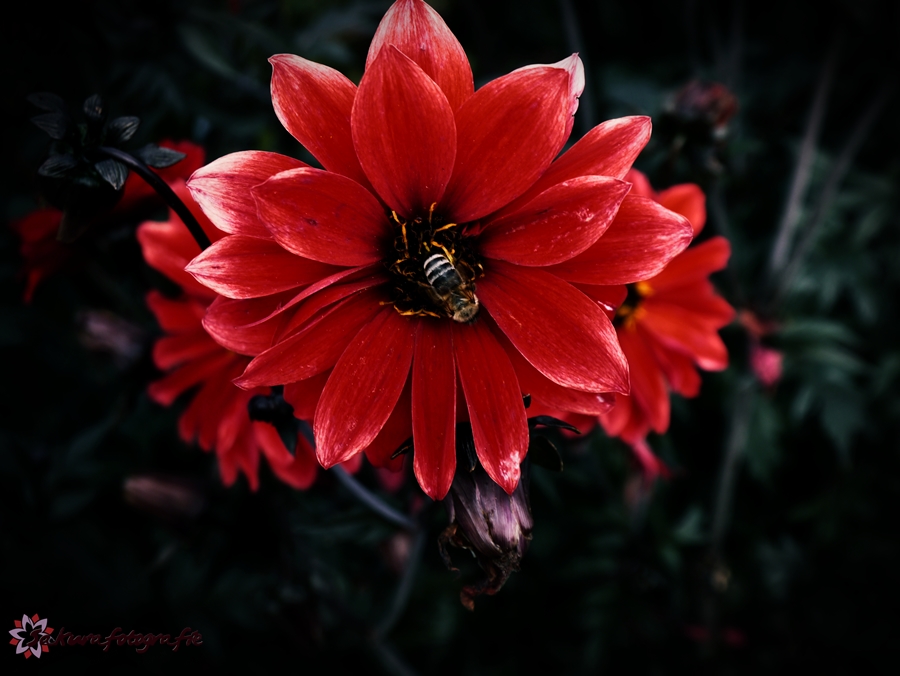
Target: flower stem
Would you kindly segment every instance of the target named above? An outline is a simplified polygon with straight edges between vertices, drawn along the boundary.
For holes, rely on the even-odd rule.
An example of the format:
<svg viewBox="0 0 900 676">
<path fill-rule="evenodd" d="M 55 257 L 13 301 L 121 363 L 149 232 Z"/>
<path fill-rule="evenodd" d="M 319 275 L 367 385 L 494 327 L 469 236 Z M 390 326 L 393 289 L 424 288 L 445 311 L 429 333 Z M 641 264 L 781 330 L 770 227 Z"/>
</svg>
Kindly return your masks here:
<svg viewBox="0 0 900 676">
<path fill-rule="evenodd" d="M 361 502 L 384 519 L 410 531 L 417 531 L 417 525 L 413 520 L 387 504 L 361 484 L 340 466 L 335 466 L 331 471 L 341 484 L 348 490 Z"/>
<path fill-rule="evenodd" d="M 196 219 L 188 208 L 163 179 L 162 179 L 143 162 L 130 154 L 115 148 L 107 147 L 100 147 L 99 153 L 123 163 L 136 173 L 162 197 L 166 204 L 172 208 L 181 219 L 201 249 L 204 250 L 210 246 L 211 242 Z"/>
<path fill-rule="evenodd" d="M 420 529 L 416 532 L 414 541 L 405 570 L 394 595 L 390 610 L 377 627 L 375 633 L 376 641 L 381 641 L 390 633 L 406 606 L 416 577 L 423 552 L 427 536 L 425 529 Z"/>
</svg>

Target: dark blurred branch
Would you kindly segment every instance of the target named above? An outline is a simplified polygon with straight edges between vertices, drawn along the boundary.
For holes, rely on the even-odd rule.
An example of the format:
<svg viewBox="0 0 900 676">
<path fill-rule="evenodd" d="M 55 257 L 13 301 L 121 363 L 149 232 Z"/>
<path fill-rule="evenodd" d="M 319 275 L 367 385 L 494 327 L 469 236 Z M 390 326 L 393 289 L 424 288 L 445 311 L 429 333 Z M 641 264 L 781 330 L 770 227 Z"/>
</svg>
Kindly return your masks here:
<svg viewBox="0 0 900 676">
<path fill-rule="evenodd" d="M 560 0 L 560 8 L 562 13 L 563 25 L 569 49 L 579 54 L 587 69 L 584 45 L 575 11 L 570 0 Z M 582 136 L 595 126 L 595 112 L 591 90 L 590 81 L 586 79 L 584 90 L 579 101 L 579 123 Z"/>
<path fill-rule="evenodd" d="M 800 216 L 803 200 L 807 190 L 816 153 L 816 147 L 839 52 L 840 38 L 836 37 L 833 41 L 821 70 L 815 94 L 795 166 L 790 188 L 779 224 L 769 263 L 769 287 L 775 289 L 777 281 L 788 261 L 791 245 Z"/>
<path fill-rule="evenodd" d="M 808 251 L 815 240 L 836 194 L 861 146 L 868 136 L 874 122 L 892 94 L 896 82 L 892 79 L 882 85 L 855 125 L 846 143 L 830 171 L 809 222 L 793 254 L 776 285 L 772 303 L 777 307 L 783 299 L 791 285 Z"/>
<path fill-rule="evenodd" d="M 426 529 L 420 529 L 416 534 L 405 570 L 395 593 L 391 607 L 387 614 L 379 624 L 375 632 L 376 641 L 382 641 L 390 632 L 402 614 L 408 602 L 419 567 L 427 537 Z"/>
<path fill-rule="evenodd" d="M 385 503 L 377 496 L 363 486 L 345 470 L 339 465 L 332 468 L 331 472 L 345 488 L 353 494 L 363 504 L 383 518 L 400 527 L 414 532 L 417 528 L 415 521 Z"/>
<path fill-rule="evenodd" d="M 98 149 L 101 155 L 117 160 L 139 175 L 178 215 L 202 250 L 207 248 L 212 244 L 196 219 L 188 208 L 174 192 L 165 181 L 154 172 L 142 161 L 128 153 L 112 147 L 102 147 Z"/>
</svg>

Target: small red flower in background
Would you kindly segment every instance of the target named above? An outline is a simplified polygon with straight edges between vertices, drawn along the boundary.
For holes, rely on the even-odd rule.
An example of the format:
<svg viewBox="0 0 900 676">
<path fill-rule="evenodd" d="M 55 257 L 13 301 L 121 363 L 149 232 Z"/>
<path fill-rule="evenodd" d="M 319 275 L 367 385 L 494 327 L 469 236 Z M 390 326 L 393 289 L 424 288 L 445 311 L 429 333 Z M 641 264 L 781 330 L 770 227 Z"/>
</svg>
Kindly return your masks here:
<svg viewBox="0 0 900 676">
<path fill-rule="evenodd" d="M 190 263 L 188 270 L 205 285 L 228 298 L 213 302 L 203 324 L 222 345 L 239 345 L 257 355 L 237 382 L 244 388 L 285 384 L 285 397 L 297 411 L 313 413 L 318 459 L 326 468 L 365 452 L 375 466 L 390 465 L 392 453 L 411 436 L 414 443 L 413 471 L 424 491 L 435 500 L 446 496 L 456 470 L 455 424 L 462 419 L 471 423 L 478 458 L 492 479 L 512 494 L 529 441 L 523 392 L 547 407 L 596 415 L 608 407 L 611 392 L 628 392 L 628 369 L 610 320 L 595 298 L 608 286 L 650 278 L 689 243 L 693 232 L 685 219 L 647 198 L 631 194 L 623 178 L 650 135 L 648 117 L 623 118 L 599 125 L 554 162 L 570 134 L 585 75 L 577 54 L 556 64 L 524 67 L 474 90 L 471 68 L 462 48 L 438 14 L 421 0 L 399 0 L 388 11 L 375 34 L 359 88 L 335 70 L 291 55 L 273 56 L 272 98 L 276 113 L 287 130 L 317 158 L 324 171 L 275 153 L 241 152 L 223 157 L 195 173 L 188 186 L 210 219 L 228 235 Z"/>
<path fill-rule="evenodd" d="M 734 319 L 734 309 L 716 293 L 708 278 L 711 273 L 724 268 L 730 255 L 730 245 L 724 237 L 717 236 L 689 248 L 675 257 L 661 273 L 626 289 L 624 303 L 617 309 L 615 323 L 620 343 L 630 365 L 632 389 L 630 395 L 617 394 L 615 407 L 600 416 L 600 421 L 608 435 L 619 437 L 630 445 L 649 478 L 666 473 L 665 467 L 653 453 L 645 440 L 649 432 L 663 433 L 668 429 L 670 416 L 670 390 L 688 398 L 698 395 L 701 382 L 697 367 L 711 371 L 723 370 L 728 364 L 728 353 L 717 331 Z M 625 179 L 633 183 L 632 194 L 645 195 L 689 219 L 697 235 L 702 229 L 706 221 L 705 196 L 696 184 L 681 184 L 656 193 L 642 173 L 632 170 Z M 583 425 L 585 421 L 578 420 L 576 426 Z"/>
<path fill-rule="evenodd" d="M 314 482 L 318 468 L 315 453 L 307 440 L 299 434 L 294 456 L 289 453 L 275 428 L 268 423 L 251 421 L 248 412 L 248 403 L 255 394 L 269 394 L 269 388 L 240 389 L 231 382 L 244 371 L 251 358 L 227 349 L 215 342 L 203 328 L 202 321 L 207 308 L 216 298 L 216 294 L 200 284 L 184 271 L 185 265 L 201 250 L 177 215 L 171 212 L 167 222 L 148 221 L 139 226 L 137 234 L 147 263 L 181 286 L 183 294 L 173 300 L 154 290 L 148 294 L 147 302 L 166 334 L 154 344 L 153 356 L 156 366 L 168 374 L 150 385 L 148 391 L 153 400 L 164 406 L 170 406 L 178 396 L 192 388 L 198 388 L 179 421 L 179 434 L 187 444 L 195 441 L 206 451 L 215 450 L 224 485 L 233 485 L 239 471 L 244 472 L 253 491 L 258 487 L 258 468 L 260 452 L 265 456 L 277 477 L 294 488 L 305 489 Z M 213 242 L 224 235 L 213 226 L 193 201 L 183 183 L 171 186 L 189 207 Z"/>
<path fill-rule="evenodd" d="M 37 209 L 10 224 L 21 238 L 20 253 L 24 261 L 22 272 L 26 282 L 23 298 L 24 302 L 30 303 L 37 287 L 43 280 L 54 274 L 68 264 L 81 245 L 60 243 L 56 238 L 63 215 L 61 210 L 51 207 Z M 131 172 L 124 186 L 122 198 L 110 211 L 99 219 L 103 223 L 139 216 L 140 210 L 163 202 L 142 178 Z M 170 167 L 154 171 L 171 186 L 173 182 L 184 181 L 205 162 L 204 148 L 188 141 L 176 141 L 164 140 L 158 145 L 184 153 L 186 157 Z"/>
</svg>

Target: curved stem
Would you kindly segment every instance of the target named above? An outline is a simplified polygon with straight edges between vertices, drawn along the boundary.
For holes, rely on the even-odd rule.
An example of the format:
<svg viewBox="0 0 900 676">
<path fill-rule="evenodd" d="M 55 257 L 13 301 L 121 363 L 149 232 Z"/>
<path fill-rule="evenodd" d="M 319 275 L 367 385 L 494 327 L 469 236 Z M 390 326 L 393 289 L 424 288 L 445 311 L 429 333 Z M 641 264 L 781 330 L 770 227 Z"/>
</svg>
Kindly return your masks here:
<svg viewBox="0 0 900 676">
<path fill-rule="evenodd" d="M 99 152 L 108 157 L 124 164 L 136 173 L 162 197 L 166 204 L 172 208 L 181 219 L 201 249 L 204 250 L 210 246 L 211 242 L 196 219 L 188 208 L 163 179 L 162 179 L 143 162 L 130 154 L 115 148 L 107 147 L 100 147 Z"/>
<path fill-rule="evenodd" d="M 417 532 L 414 541 L 405 570 L 395 593 L 390 610 L 377 627 L 375 635 L 378 641 L 382 640 L 387 636 L 402 614 L 408 602 L 418 570 L 427 537 L 427 532 L 423 529 Z"/>
<path fill-rule="evenodd" d="M 412 531 L 417 530 L 417 525 L 412 519 L 385 503 L 377 496 L 367 489 L 341 467 L 336 465 L 331 471 L 341 484 L 346 488 L 362 503 L 383 518 L 405 529 Z"/>
</svg>

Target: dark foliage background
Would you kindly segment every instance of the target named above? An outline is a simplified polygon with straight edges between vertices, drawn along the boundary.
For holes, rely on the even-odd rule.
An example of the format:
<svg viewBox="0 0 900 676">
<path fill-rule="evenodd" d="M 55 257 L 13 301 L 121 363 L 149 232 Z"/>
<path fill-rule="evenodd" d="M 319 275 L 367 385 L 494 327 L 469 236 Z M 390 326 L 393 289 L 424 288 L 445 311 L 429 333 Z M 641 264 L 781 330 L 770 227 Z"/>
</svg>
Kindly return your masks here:
<svg viewBox="0 0 900 676">
<path fill-rule="evenodd" d="M 177 440 L 177 411 L 158 408 L 144 393 L 155 374 L 148 350 L 158 330 L 142 296 L 161 279 L 143 265 L 130 222 L 97 236 L 80 266 L 50 279 L 23 305 L 17 237 L 9 228 L 0 232 L 0 343 L 4 367 L 0 468 L 3 622 L 36 613 L 77 633 L 124 630 L 175 632 L 188 625 L 203 632 L 204 646 L 178 652 L 62 648 L 34 664 L 4 650 L 0 669 L 60 672 L 188 670 L 205 663 L 226 671 L 438 673 L 755 673 L 810 669 L 894 674 L 900 555 L 893 505 L 900 494 L 898 446 L 900 355 L 900 254 L 897 66 L 900 8 L 893 2 L 834 0 L 820 3 L 610 2 L 443 0 L 434 3 L 469 53 L 478 84 L 528 63 L 553 62 L 579 50 L 589 78 L 576 123 L 576 137 L 603 119 L 636 112 L 655 116 L 655 137 L 637 163 L 658 187 L 695 180 L 708 192 L 709 234 L 726 234 L 733 243 L 732 265 L 715 280 L 730 302 L 779 324 L 768 343 L 784 352 L 784 378 L 772 389 L 758 384 L 748 366 L 749 337 L 737 322 L 724 330 L 733 365 L 724 373 L 706 374 L 699 399 L 674 401 L 671 433 L 650 441 L 675 473 L 642 500 L 626 447 L 596 435 L 563 446 L 566 469 L 561 475 L 534 470 L 535 539 L 522 571 L 469 614 L 457 601 L 461 582 L 443 568 L 434 541 L 445 521 L 441 508 L 433 509 L 409 602 L 394 607 L 404 553 L 417 548 L 411 537 L 367 510 L 325 471 L 309 492 L 293 492 L 264 470 L 260 490 L 221 487 L 214 458 Z M 2 127 L 3 217 L 14 221 L 38 205 L 34 176 L 46 153 L 47 137 L 27 121 L 36 111 L 24 98 L 35 91 L 54 91 L 74 105 L 99 92 L 115 114 L 142 117 L 135 146 L 169 137 L 203 143 L 208 160 L 242 148 L 304 153 L 277 122 L 269 101 L 267 56 L 288 51 L 336 67 L 358 82 L 370 38 L 389 2 L 307 0 L 95 2 L 19 3 L 0 28 L 6 120 Z M 823 64 L 832 52 L 835 66 L 792 250 L 803 254 L 777 294 L 768 267 Z M 725 83 L 741 104 L 724 143 L 713 145 L 661 122 L 667 98 L 696 76 Z M 165 518 L 124 502 L 124 481 L 146 472 L 183 481 L 203 505 L 198 515 Z M 111 311 L 136 329 L 142 350 L 124 363 L 83 343 L 85 311 Z M 385 500 L 404 511 L 421 501 L 412 481 Z M 364 471 L 360 480 L 379 492 L 375 476 Z M 464 564 L 462 581 L 475 576 L 474 565 Z"/>
</svg>

